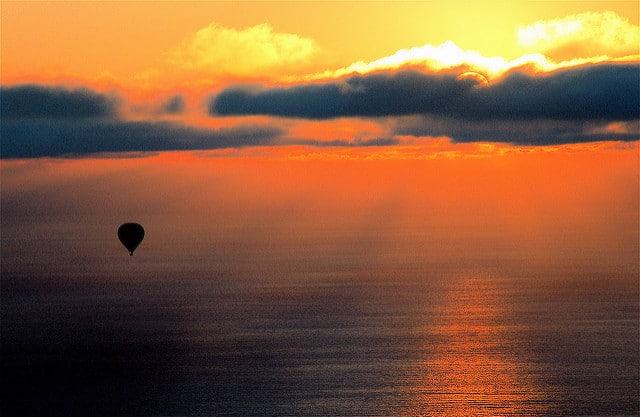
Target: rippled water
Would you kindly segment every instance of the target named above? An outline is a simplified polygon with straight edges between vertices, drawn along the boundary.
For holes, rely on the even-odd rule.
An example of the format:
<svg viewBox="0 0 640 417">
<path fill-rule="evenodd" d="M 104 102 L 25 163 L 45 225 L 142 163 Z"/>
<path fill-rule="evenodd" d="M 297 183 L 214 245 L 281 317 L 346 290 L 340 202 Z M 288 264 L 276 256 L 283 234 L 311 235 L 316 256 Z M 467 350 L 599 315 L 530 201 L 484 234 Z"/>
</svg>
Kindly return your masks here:
<svg viewBox="0 0 640 417">
<path fill-rule="evenodd" d="M 478 267 L 458 267 L 454 256 L 446 262 L 392 251 L 374 259 L 341 250 L 341 255 L 318 242 L 308 248 L 280 247 L 261 252 L 264 241 L 234 250 L 234 255 L 183 258 L 181 254 L 154 253 L 151 246 L 130 259 L 124 252 L 89 258 L 80 256 L 69 240 L 61 240 L 33 249 L 44 256 L 7 251 L 3 255 L 2 300 L 2 414 L 46 415 L 381 416 L 506 416 L 569 415 L 592 416 L 637 415 L 639 410 L 639 304 L 637 275 L 594 270 L 549 269 L 544 275 L 513 263 L 496 269 L 478 261 Z"/>
</svg>

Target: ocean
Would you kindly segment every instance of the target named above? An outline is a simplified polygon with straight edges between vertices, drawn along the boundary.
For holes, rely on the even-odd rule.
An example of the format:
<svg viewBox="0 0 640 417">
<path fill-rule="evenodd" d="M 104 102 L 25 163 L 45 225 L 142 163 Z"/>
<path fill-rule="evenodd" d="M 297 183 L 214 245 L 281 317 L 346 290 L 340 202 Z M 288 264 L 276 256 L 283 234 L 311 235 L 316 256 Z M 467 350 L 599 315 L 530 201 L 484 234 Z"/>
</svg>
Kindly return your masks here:
<svg viewBox="0 0 640 417">
<path fill-rule="evenodd" d="M 237 416 L 636 416 L 640 411 L 640 301 L 635 248 L 565 242 L 560 246 L 539 236 L 517 243 L 475 234 L 444 235 L 415 222 L 358 225 L 307 217 L 306 224 L 284 228 L 292 222 L 208 223 L 177 224 L 162 218 L 146 219 L 146 239 L 131 258 L 117 240 L 118 219 L 102 218 L 98 221 L 38 223 L 5 220 L 2 231 L 1 335 L 2 339 L 2 415 Z"/>
</svg>

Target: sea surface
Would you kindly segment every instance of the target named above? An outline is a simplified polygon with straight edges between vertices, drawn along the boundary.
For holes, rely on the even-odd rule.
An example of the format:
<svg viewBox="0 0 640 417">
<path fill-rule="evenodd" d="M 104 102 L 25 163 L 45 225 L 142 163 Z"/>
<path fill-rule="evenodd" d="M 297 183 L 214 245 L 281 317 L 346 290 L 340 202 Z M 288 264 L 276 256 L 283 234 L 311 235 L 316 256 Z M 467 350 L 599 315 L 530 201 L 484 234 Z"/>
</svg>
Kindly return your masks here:
<svg viewBox="0 0 640 417">
<path fill-rule="evenodd" d="M 474 248 L 468 236 L 439 243 L 421 240 L 426 231 L 396 223 L 392 236 L 380 227 L 357 229 L 306 226 L 304 237 L 272 226 L 230 227 L 209 233 L 204 225 L 180 228 L 159 220 L 146 222 L 147 237 L 132 258 L 116 240 L 114 224 L 5 224 L 2 233 L 1 335 L 2 339 L 2 415 L 88 415 L 333 416 L 637 416 L 640 410 L 639 290 L 637 264 L 629 253 L 630 264 L 601 261 L 621 248 L 577 247 L 556 263 L 543 253 L 544 242 Z"/>
</svg>

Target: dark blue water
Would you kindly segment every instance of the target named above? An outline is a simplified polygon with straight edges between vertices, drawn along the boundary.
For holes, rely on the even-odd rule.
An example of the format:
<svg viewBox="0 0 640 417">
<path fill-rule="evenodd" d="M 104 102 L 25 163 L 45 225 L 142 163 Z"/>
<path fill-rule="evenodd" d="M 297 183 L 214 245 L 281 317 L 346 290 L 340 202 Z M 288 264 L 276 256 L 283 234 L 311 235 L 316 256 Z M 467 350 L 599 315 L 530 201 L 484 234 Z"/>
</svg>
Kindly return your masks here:
<svg viewBox="0 0 640 417">
<path fill-rule="evenodd" d="M 478 416 L 515 415 L 636 416 L 640 409 L 639 302 L 637 269 L 604 263 L 583 267 L 575 264 L 547 265 L 527 263 L 528 253 L 487 250 L 482 253 L 462 253 L 454 244 L 447 253 L 408 245 L 402 237 L 374 253 L 376 234 L 356 238 L 348 231 L 339 236 L 316 235 L 298 239 L 275 237 L 271 230 L 254 231 L 234 240 L 178 237 L 170 251 L 145 241 L 133 258 L 105 236 L 106 230 L 33 227 L 4 229 L 2 237 L 2 415 L 204 415 L 227 416 Z"/>
</svg>

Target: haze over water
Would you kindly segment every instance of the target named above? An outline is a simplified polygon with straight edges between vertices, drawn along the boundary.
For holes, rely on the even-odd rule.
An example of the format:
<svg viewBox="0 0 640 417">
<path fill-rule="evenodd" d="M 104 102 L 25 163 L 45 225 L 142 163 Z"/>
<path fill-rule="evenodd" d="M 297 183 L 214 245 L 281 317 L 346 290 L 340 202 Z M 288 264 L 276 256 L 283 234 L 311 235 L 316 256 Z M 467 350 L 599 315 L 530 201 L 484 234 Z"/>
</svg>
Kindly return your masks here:
<svg viewBox="0 0 640 417">
<path fill-rule="evenodd" d="M 225 158 L 193 160 L 188 171 L 170 170 L 172 158 L 162 156 L 138 161 L 95 160 L 91 175 L 80 161 L 44 163 L 2 162 L 2 408 L 5 415 L 422 416 L 636 415 L 639 409 L 638 191 L 633 148 L 624 153 L 600 153 L 600 165 L 587 163 L 593 157 L 576 151 L 569 160 L 561 156 L 515 155 L 496 160 L 469 161 L 463 174 L 453 161 L 296 161 L 258 158 L 249 163 Z M 117 240 L 116 228 L 124 221 L 140 221 L 147 236 L 132 258 Z M 25 172 L 48 179 L 44 185 L 26 183 Z M 535 171 L 536 158 L 543 158 L 552 171 Z M 546 181 L 558 177 L 553 187 Z"/>
</svg>

